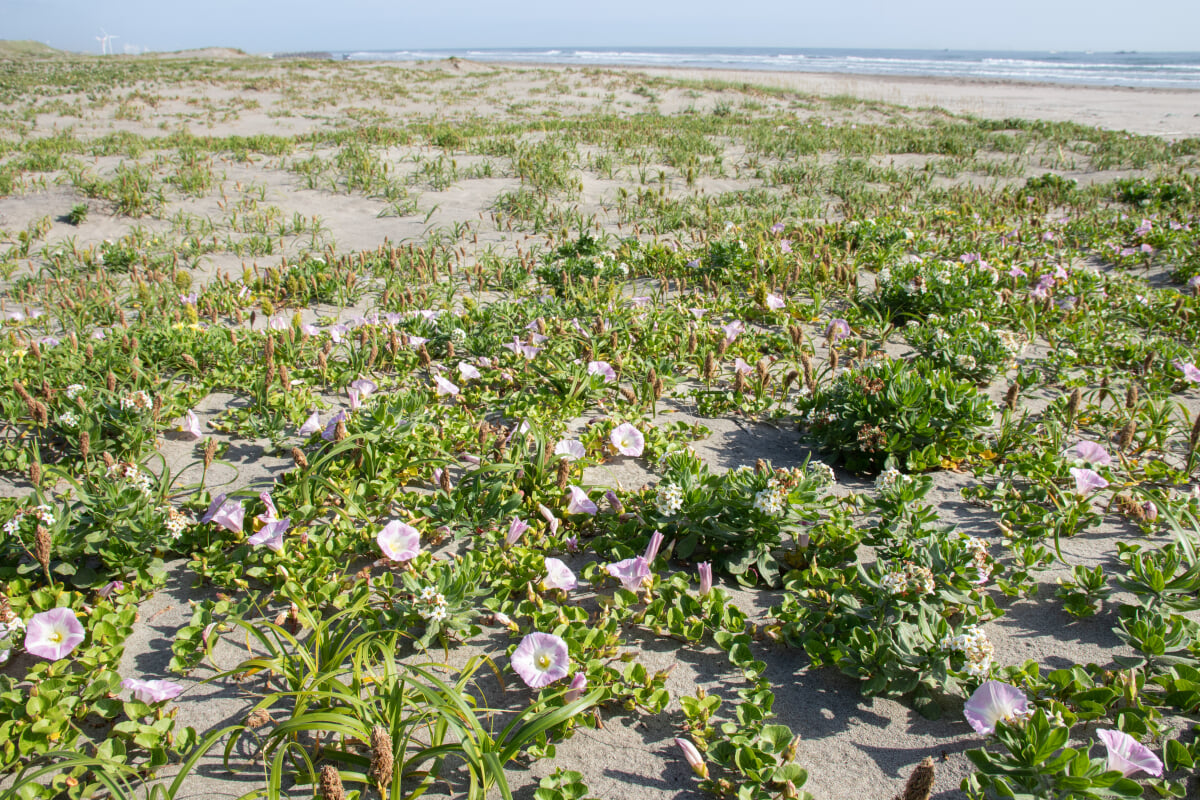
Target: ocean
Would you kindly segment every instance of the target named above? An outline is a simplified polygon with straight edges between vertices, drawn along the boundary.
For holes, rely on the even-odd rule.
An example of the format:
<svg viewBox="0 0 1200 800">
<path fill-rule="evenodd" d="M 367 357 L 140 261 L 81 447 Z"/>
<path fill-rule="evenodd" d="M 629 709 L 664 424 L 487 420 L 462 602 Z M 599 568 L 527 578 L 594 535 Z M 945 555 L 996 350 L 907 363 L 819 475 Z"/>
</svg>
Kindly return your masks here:
<svg viewBox="0 0 1200 800">
<path fill-rule="evenodd" d="M 1200 89 L 1200 53 L 1084 52 L 1009 52 L 1001 51 L 732 48 L 502 48 L 357 51 L 332 52 L 336 59 L 419 61 L 454 57 L 481 62 L 511 62 L 599 66 L 680 67 L 980 79 L 1144 88 Z"/>
</svg>

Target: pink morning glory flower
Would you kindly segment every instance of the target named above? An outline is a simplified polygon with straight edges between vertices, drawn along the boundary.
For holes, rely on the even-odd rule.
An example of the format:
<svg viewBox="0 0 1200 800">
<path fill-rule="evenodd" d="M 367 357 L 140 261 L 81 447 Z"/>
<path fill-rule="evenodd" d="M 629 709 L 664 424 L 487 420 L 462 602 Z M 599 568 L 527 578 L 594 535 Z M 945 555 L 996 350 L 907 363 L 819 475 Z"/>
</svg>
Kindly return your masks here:
<svg viewBox="0 0 1200 800">
<path fill-rule="evenodd" d="M 681 738 L 676 738 L 675 742 L 682 752 L 687 762 L 692 769 L 700 778 L 708 778 L 708 771 L 707 766 L 700 753 L 691 741 Z"/>
<path fill-rule="evenodd" d="M 560 521 L 549 508 L 542 504 L 539 504 L 538 509 L 540 514 L 541 514 L 548 524 L 552 535 L 556 533 L 560 524 Z"/>
<path fill-rule="evenodd" d="M 27 624 L 24 645 L 26 652 L 39 657 L 54 661 L 64 658 L 84 641 L 86 634 L 74 611 L 69 608 L 60 607 L 33 615 Z"/>
<path fill-rule="evenodd" d="M 745 326 L 743 322 L 735 320 L 721 327 L 725 335 L 726 341 L 731 343 L 745 330 Z"/>
<path fill-rule="evenodd" d="M 290 527 L 290 518 L 285 518 L 272 521 L 263 526 L 257 533 L 249 537 L 247 543 L 253 546 L 264 545 L 275 552 L 282 552 L 283 546 L 283 535 Z"/>
<path fill-rule="evenodd" d="M 1095 466 L 1109 466 L 1112 462 L 1111 456 L 1107 452 L 1104 447 L 1095 442 L 1086 440 L 1082 440 L 1076 444 L 1075 453 L 1078 458 Z"/>
<path fill-rule="evenodd" d="M 699 595 L 706 596 L 712 591 L 713 583 L 712 566 L 710 562 L 702 562 L 698 564 L 699 585 Z"/>
<path fill-rule="evenodd" d="M 386 525 L 377 536 L 377 542 L 384 556 L 390 560 L 398 562 L 408 561 L 417 556 L 420 551 L 420 534 L 417 529 L 397 520 L 393 520 Z"/>
<path fill-rule="evenodd" d="M 553 634 L 538 632 L 534 632 L 525 636 L 512 655 L 511 662 L 514 669 L 528 687 L 535 689 L 539 689 L 566 677 L 568 673 L 569 654 L 567 645 L 563 639 Z"/>
<path fill-rule="evenodd" d="M 314 433 L 320 429 L 319 415 L 317 411 L 313 411 L 311 415 L 306 420 L 303 425 L 299 428 L 297 432 L 299 436 L 306 437 Z"/>
<path fill-rule="evenodd" d="M 510 547 L 516 544 L 524 533 L 528 530 L 529 525 L 522 520 L 514 516 L 511 522 L 505 538 L 505 544 Z"/>
<path fill-rule="evenodd" d="M 587 371 L 588 375 L 601 375 L 606 382 L 615 382 L 617 378 L 614 368 L 607 362 L 603 361 L 590 361 L 587 366 Z"/>
<path fill-rule="evenodd" d="M 605 493 L 605 498 L 609 505 L 613 513 L 619 516 L 625 512 L 624 505 L 614 491 L 608 489 Z"/>
<path fill-rule="evenodd" d="M 269 492 L 264 490 L 259 496 L 260 500 L 264 505 L 266 509 L 263 513 L 256 517 L 265 524 L 279 520 L 278 511 Z"/>
<path fill-rule="evenodd" d="M 578 486 L 572 485 L 568 487 L 570 494 L 570 498 L 567 509 L 567 513 L 574 514 L 581 514 L 594 515 L 598 512 L 598 508 L 594 502 L 590 499 L 585 491 Z"/>
<path fill-rule="evenodd" d="M 635 591 L 642 586 L 644 579 L 649 578 L 651 573 L 648 563 L 644 557 L 639 556 L 607 565 L 607 570 L 610 575 L 617 578 L 627 590 Z"/>
<path fill-rule="evenodd" d="M 645 552 L 642 558 L 649 564 L 653 563 L 657 556 L 664 539 L 663 534 L 659 531 L 655 531 L 652 535 Z"/>
<path fill-rule="evenodd" d="M 369 379 L 363 378 L 359 378 L 351 383 L 349 387 L 358 391 L 360 399 L 364 400 L 378 390 L 378 385 Z"/>
<path fill-rule="evenodd" d="M 547 573 L 544 583 L 548 588 L 569 591 L 574 590 L 577 586 L 577 578 L 571 569 L 560 559 L 549 557 L 544 560 Z"/>
<path fill-rule="evenodd" d="M 185 689 L 180 685 L 167 680 L 153 680 L 147 681 L 132 678 L 128 678 L 122 681 L 122 687 L 131 690 L 135 699 L 148 704 L 168 701 L 181 695 Z"/>
<path fill-rule="evenodd" d="M 615 450 L 622 455 L 636 457 L 641 456 L 644 451 L 645 440 L 643 434 L 630 423 L 623 423 L 614 428 L 610 436 L 610 440 Z"/>
<path fill-rule="evenodd" d="M 180 427 L 181 431 L 188 434 L 194 439 L 201 439 L 203 435 L 198 418 L 193 410 L 188 410 L 185 415 L 184 421 Z"/>
<path fill-rule="evenodd" d="M 1074 479 L 1076 484 L 1076 493 L 1082 496 L 1086 496 L 1097 490 L 1102 489 L 1108 486 L 1109 482 L 1093 470 L 1085 468 L 1070 468 L 1070 472 Z"/>
<path fill-rule="evenodd" d="M 1028 701 L 1023 692 L 1015 687 L 998 681 L 989 680 L 979 686 L 964 705 L 964 714 L 968 722 L 977 733 L 984 735 L 992 734 L 998 721 L 1009 723 L 1030 713 Z"/>
<path fill-rule="evenodd" d="M 770 293 L 766 295 L 765 301 L 768 308 L 772 310 L 779 310 L 784 308 L 786 304 L 784 300 L 779 294 Z"/>
<path fill-rule="evenodd" d="M 1161 777 L 1164 765 L 1161 760 L 1148 749 L 1131 736 L 1121 731 L 1100 728 L 1096 733 L 1107 749 L 1107 769 L 1119 771 L 1127 778 L 1140 770 L 1155 777 Z"/>
<path fill-rule="evenodd" d="M 565 703 L 570 703 L 575 701 L 582 697 L 587 687 L 586 675 L 582 672 L 577 672 L 573 677 L 568 690 L 564 696 Z"/>
<path fill-rule="evenodd" d="M 734 363 L 733 368 L 736 373 L 748 374 L 754 371 L 754 368 L 743 359 L 740 357 L 736 357 Z"/>
<path fill-rule="evenodd" d="M 107 599 L 120 592 L 124 589 L 124 582 L 119 580 L 117 581 L 113 581 L 107 584 L 98 591 L 98 595 L 103 598 Z"/>
<path fill-rule="evenodd" d="M 777 222 L 771 226 L 770 231 L 775 234 L 781 233 L 785 229 L 785 225 L 781 222 Z"/>
<path fill-rule="evenodd" d="M 554 454 L 565 458 L 570 461 L 581 459 L 586 455 L 586 450 L 584 446 L 580 441 L 572 439 L 565 439 L 557 442 L 554 450 Z"/>
<path fill-rule="evenodd" d="M 835 318 L 828 325 L 825 332 L 825 336 L 829 339 L 835 342 L 845 338 L 849 338 L 852 334 L 851 328 L 849 324 L 845 319 Z"/>
<path fill-rule="evenodd" d="M 200 521 L 202 523 L 206 523 L 211 521 L 219 508 L 223 505 L 226 499 L 227 495 L 223 493 L 215 497 L 211 502 L 209 507 L 206 512 L 202 517 Z"/>
<path fill-rule="evenodd" d="M 1175 364 L 1183 373 L 1184 378 L 1189 381 L 1195 383 L 1200 383 L 1200 370 L 1193 363 L 1186 363 L 1181 360 L 1177 360 Z"/>
<path fill-rule="evenodd" d="M 440 376 L 436 376 L 434 380 L 435 382 L 437 396 L 456 396 L 459 392 L 459 387 L 448 380 Z"/>
<path fill-rule="evenodd" d="M 228 500 L 222 503 L 218 509 L 212 515 L 210 521 L 234 533 L 242 533 L 245 510 L 241 501 Z"/>
<path fill-rule="evenodd" d="M 466 362 L 460 362 L 457 367 L 460 377 L 463 381 L 467 381 L 481 378 L 481 374 L 477 368 Z"/>
</svg>

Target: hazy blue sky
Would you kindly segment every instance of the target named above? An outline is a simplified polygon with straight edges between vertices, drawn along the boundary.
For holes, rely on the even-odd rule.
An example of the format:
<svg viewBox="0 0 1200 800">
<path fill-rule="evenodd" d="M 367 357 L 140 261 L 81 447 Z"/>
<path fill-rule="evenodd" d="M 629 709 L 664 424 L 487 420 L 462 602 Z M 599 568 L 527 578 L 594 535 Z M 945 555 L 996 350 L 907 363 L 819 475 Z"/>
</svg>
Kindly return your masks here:
<svg viewBox="0 0 1200 800">
<path fill-rule="evenodd" d="M 406 49 L 426 47 L 589 46 L 607 45 L 922 48 L 1034 50 L 1200 50 L 1200 0 L 914 0 L 599 0 L 523 0 L 507 3 L 494 0 L 328 0 L 198 0 L 0 0 L 0 39 L 35 39 L 63 49 L 98 52 L 101 27 L 114 36 L 113 49 L 121 53 L 126 46 L 162 50 L 222 45 L 258 52 L 301 50 Z"/>
</svg>

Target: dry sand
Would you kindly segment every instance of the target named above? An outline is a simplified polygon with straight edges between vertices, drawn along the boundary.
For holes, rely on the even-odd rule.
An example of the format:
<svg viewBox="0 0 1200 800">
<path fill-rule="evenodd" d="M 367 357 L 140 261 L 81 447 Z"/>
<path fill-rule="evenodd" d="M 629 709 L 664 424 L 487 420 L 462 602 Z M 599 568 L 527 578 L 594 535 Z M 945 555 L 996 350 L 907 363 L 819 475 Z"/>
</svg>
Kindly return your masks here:
<svg viewBox="0 0 1200 800">
<path fill-rule="evenodd" d="M 226 94 L 198 83 L 157 105 L 140 107 L 137 119 L 90 111 L 77 118 L 39 117 L 38 135 L 69 124 L 82 136 L 123 129 L 155 134 L 161 125 L 188 124 L 196 133 L 295 133 L 344 122 L 347 108 L 369 109 L 399 120 L 415 114 L 443 119 L 500 114 L 520 103 L 551 105 L 559 114 L 599 107 L 602 88 L 612 87 L 618 113 L 643 110 L 648 103 L 622 83 L 622 73 L 778 87 L 820 95 L 842 95 L 1001 119 L 1011 117 L 1063 120 L 1168 137 L 1200 135 L 1200 93 L 789 73 L 649 69 L 605 72 L 541 67 L 530 73 L 465 63 L 424 65 L 420 69 L 449 75 L 440 97 L 344 98 L 310 112 L 287 114 L 287 99 L 275 88 L 244 90 L 256 103 L 228 115 L 239 92 Z M 854 682 L 833 672 L 808 670 L 802 652 L 760 643 L 756 654 L 767 661 L 779 720 L 801 736 L 797 761 L 810 771 L 807 789 L 823 800 L 886 798 L 897 792 L 911 768 L 928 754 L 939 762 L 935 798 L 961 798 L 957 783 L 971 770 L 963 752 L 981 744 L 952 702 L 943 720 L 929 721 L 893 700 L 862 699 Z M 416 239 L 433 227 L 468 221 L 481 231 L 479 243 L 510 246 L 518 239 L 482 225 L 499 193 L 512 188 L 511 177 L 459 180 L 447 191 L 420 190 L 420 214 L 381 218 L 382 200 L 301 187 L 298 177 L 267 157 L 245 164 L 226 163 L 223 184 L 204 199 L 171 201 L 157 219 L 134 222 L 98 208 L 78 230 L 56 220 L 47 242 L 73 237 L 80 247 L 124 234 L 136 223 L 158 231 L 176 209 L 218 215 L 222 203 L 261 190 L 262 204 L 279 204 L 287 214 L 321 215 L 327 225 L 326 240 L 345 250 Z M 702 796 L 672 742 L 682 720 L 677 698 L 703 687 L 733 703 L 738 685 L 722 654 L 713 648 L 680 648 L 673 640 L 632 640 L 648 667 L 673 669 L 668 684 L 673 700 L 666 714 L 646 718 L 606 712 L 603 730 L 584 730 L 558 747 L 558 759 L 509 772 L 520 798 L 530 799 L 538 778 L 558 766 L 582 772 L 596 798 L 642 800 Z M 1002 664 L 1032 658 L 1049 668 L 1078 663 L 1108 664 L 1121 648 L 1112 631 L 1115 602 L 1096 618 L 1081 622 L 1068 617 L 1053 596 L 1054 582 L 1065 570 L 1044 572 L 1039 596 L 1017 602 L 999 600 L 1011 613 L 988 627 Z M 146 603 L 122 664 L 122 675 L 163 677 L 174 632 L 190 618 L 189 602 L 205 594 L 194 589 L 187 566 L 175 564 L 167 587 Z M 802 462 L 807 453 L 794 429 L 706 418 L 713 433 L 698 449 L 717 470 L 764 458 L 784 467 Z M 203 669 L 186 681 L 189 691 L 177 702 L 179 723 L 205 729 L 242 720 L 259 687 L 234 683 L 199 685 Z M 943 521 L 999 544 L 993 513 L 965 503 L 957 491 L 972 480 L 966 473 L 938 473 L 935 494 Z M 0 200 L 0 227 L 15 230 L 44 215 L 64 212 L 77 197 L 72 189 L 52 186 Z M 211 758 L 189 782 L 184 797 L 235 797 L 261 784 L 261 768 L 241 761 L 248 774 L 233 779 Z M 266 484 L 287 462 L 263 456 L 256 442 L 240 442 L 229 488 Z M 1114 565 L 1114 535 L 1129 532 L 1111 525 L 1066 544 L 1076 563 Z M 599 485 L 639 486 L 650 474 L 636 462 L 624 460 L 590 471 L 587 479 Z M 718 88 L 695 96 L 682 89 L 666 91 L 657 104 L 662 113 L 709 107 L 727 93 Z M 636 185 L 631 173 L 604 180 L 589 175 L 584 194 L 584 207 L 601 211 L 620 185 Z M 736 592 L 740 604 L 760 621 L 779 598 L 777 592 Z M 237 272 L 243 259 L 229 254 L 204 257 L 197 266 L 197 279 L 218 269 Z M 168 438 L 162 448 L 170 464 L 181 465 L 191 460 L 190 444 Z M 200 409 L 205 422 L 225 407 L 231 398 L 212 395 Z M 504 637 L 485 638 L 484 651 L 503 661 Z M 839 112 L 876 120 L 891 112 L 867 108 Z M 546 96 L 543 86 L 566 81 L 574 93 Z M 415 148 L 394 153 L 397 168 L 425 152 Z M 226 648 L 217 659 L 226 667 L 237 654 Z M 842 475 L 845 488 L 865 489 L 867 485 Z M 286 252 L 296 252 L 305 236 L 286 242 Z M 737 176 L 724 185 L 749 186 L 753 181 Z M 206 116 L 194 109 L 205 104 L 218 109 Z M 473 81 L 479 81 L 474 94 L 458 91 Z M 114 167 L 97 159 L 92 164 L 99 171 Z M 291 796 L 308 796 L 310 790 L 299 787 Z M 524 694 L 510 683 L 510 699 Z M 1195 407 L 1195 390 L 1185 399 Z"/>
</svg>

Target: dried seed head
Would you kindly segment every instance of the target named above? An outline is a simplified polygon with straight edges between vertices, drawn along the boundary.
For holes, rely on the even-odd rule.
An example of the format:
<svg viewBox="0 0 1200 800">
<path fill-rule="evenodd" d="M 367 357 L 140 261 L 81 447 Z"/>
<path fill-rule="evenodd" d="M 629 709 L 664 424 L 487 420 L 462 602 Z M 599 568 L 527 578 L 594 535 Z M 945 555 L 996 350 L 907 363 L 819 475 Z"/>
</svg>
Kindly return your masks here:
<svg viewBox="0 0 1200 800">
<path fill-rule="evenodd" d="M 343 441 L 347 438 L 348 434 L 344 421 L 339 420 L 335 428 L 334 439 L 337 443 Z"/>
<path fill-rule="evenodd" d="M 186 366 L 193 370 L 199 370 L 199 366 L 197 362 L 194 357 L 189 354 L 182 354 L 182 360 Z"/>
<path fill-rule="evenodd" d="M 209 467 L 210 468 L 215 456 L 217 448 L 217 443 L 216 439 L 210 437 L 206 444 L 204 452 L 204 467 L 206 471 Z"/>
<path fill-rule="evenodd" d="M 153 420 L 158 421 L 162 410 L 163 403 L 161 395 L 155 395 L 152 404 L 152 416 Z"/>
<path fill-rule="evenodd" d="M 535 322 L 539 334 L 543 335 L 547 335 L 547 327 L 545 322 L 543 318 L 538 317 Z"/>
<path fill-rule="evenodd" d="M 38 524 L 35 534 L 35 557 L 44 570 L 48 570 L 50 561 L 52 545 L 50 534 L 46 528 Z"/>
<path fill-rule="evenodd" d="M 687 353 L 690 354 L 695 353 L 698 346 L 697 336 L 694 329 L 689 331 L 687 342 Z"/>
<path fill-rule="evenodd" d="M 48 411 L 46 406 L 42 402 L 35 401 L 34 406 L 34 418 L 37 423 L 42 426 L 46 426 L 49 424 Z"/>
<path fill-rule="evenodd" d="M 453 340 L 448 340 L 446 345 L 447 353 L 446 360 L 452 360 L 456 358 L 456 349 Z M 378 351 L 373 345 L 372 351 L 373 355 Z"/>
<path fill-rule="evenodd" d="M 291 451 L 291 455 L 296 466 L 301 469 L 307 469 L 309 465 L 304 452 L 298 447 L 293 447 Z"/>
<path fill-rule="evenodd" d="M 782 392 L 786 394 L 794 382 L 795 383 L 799 378 L 799 373 L 795 368 L 787 372 L 784 377 L 782 387 Z"/>
<path fill-rule="evenodd" d="M 1069 397 L 1066 411 L 1068 419 L 1072 420 L 1077 416 L 1082 399 L 1082 393 L 1081 389 L 1077 387 L 1073 391 Z"/>
<path fill-rule="evenodd" d="M 106 468 L 110 469 L 116 464 L 115 460 L 111 454 L 107 451 L 102 451 L 102 458 L 105 464 Z"/>
<path fill-rule="evenodd" d="M 800 352 L 800 360 L 806 384 L 811 384 L 813 380 L 813 365 L 811 356 L 806 352 Z"/>
<path fill-rule="evenodd" d="M 839 355 L 837 350 L 831 349 L 829 353 L 829 367 L 832 372 L 836 372 L 839 366 Z"/>
<path fill-rule="evenodd" d="M 255 710 L 247 716 L 246 723 L 247 727 L 251 729 L 257 729 L 262 727 L 271 722 L 272 718 L 269 712 L 265 709 L 260 708 Z M 334 773 L 336 777 L 336 769 Z"/>
<path fill-rule="evenodd" d="M 738 369 L 735 373 L 734 383 L 732 388 L 735 393 L 740 394 L 744 393 L 746 388 L 744 373 Z"/>
<path fill-rule="evenodd" d="M 636 395 L 631 388 L 622 386 L 618 388 L 620 393 L 629 403 L 636 403 L 637 399 Z"/>
<path fill-rule="evenodd" d="M 661 378 L 657 378 L 653 384 L 652 389 L 654 400 L 657 401 L 662 397 L 665 391 L 665 386 L 664 382 Z"/>
<path fill-rule="evenodd" d="M 857 351 L 857 360 L 861 362 L 867 360 L 868 351 L 868 347 L 865 340 L 860 340 Z"/>
<path fill-rule="evenodd" d="M 1138 390 L 1136 385 L 1130 385 L 1127 391 L 1125 405 L 1126 409 L 1132 409 L 1138 404 L 1139 395 Z"/>
<path fill-rule="evenodd" d="M 1142 368 L 1143 374 L 1149 374 L 1154 360 L 1154 353 L 1147 353 L 1147 354 L 1143 361 Z"/>
<path fill-rule="evenodd" d="M 1195 452 L 1200 444 L 1200 412 L 1198 412 L 1190 433 L 1189 442 L 1189 452 Z"/>
<path fill-rule="evenodd" d="M 320 775 L 320 783 L 323 800 L 345 800 L 346 796 L 339 772 L 336 767 L 330 765 L 326 765 L 322 767 Z"/>
<path fill-rule="evenodd" d="M 109 392 L 113 392 L 116 390 L 117 380 L 115 374 L 111 371 L 109 371 L 106 377 L 106 387 Z"/>
<path fill-rule="evenodd" d="M 932 757 L 925 757 L 913 771 L 908 780 L 901 795 L 901 800 L 929 800 L 934 781 L 935 773 L 934 763 Z"/>
<path fill-rule="evenodd" d="M 83 431 L 80 435 L 79 445 L 81 457 L 85 460 L 88 458 L 90 451 L 90 435 L 87 431 Z"/>
<path fill-rule="evenodd" d="M 570 476 L 570 464 L 568 460 L 564 458 L 560 458 L 557 465 L 556 478 L 557 489 L 562 492 L 566 491 Z"/>
<path fill-rule="evenodd" d="M 443 492 L 449 494 L 452 489 L 449 473 L 447 468 L 442 468 L 438 476 L 438 480 L 439 486 Z"/>
<path fill-rule="evenodd" d="M 285 365 L 280 364 L 278 368 L 278 375 L 281 388 L 286 392 L 290 387 L 290 375 Z"/>
<path fill-rule="evenodd" d="M 370 768 L 370 776 L 379 784 L 390 783 L 392 776 L 394 759 L 392 738 L 385 726 L 377 725 L 371 730 L 371 748 L 372 752 Z"/>
<path fill-rule="evenodd" d="M 1005 396 L 1005 406 L 1010 411 L 1015 411 L 1020 389 L 1019 384 L 1015 383 L 1010 384 Z"/>
<path fill-rule="evenodd" d="M 28 392 L 20 381 L 14 378 L 13 383 L 14 390 L 25 403 L 30 410 L 32 415 L 32 409 L 34 401 L 33 397 Z"/>
<path fill-rule="evenodd" d="M 723 358 L 729 346 L 729 341 L 725 338 L 721 337 L 717 344 L 717 355 L 719 358 Z"/>
<path fill-rule="evenodd" d="M 713 356 L 711 349 L 710 351 L 704 354 L 704 378 L 706 381 L 710 381 L 717 375 L 717 360 Z"/>
<path fill-rule="evenodd" d="M 760 385 L 765 386 L 768 380 L 768 363 L 766 358 L 761 358 L 756 365 L 756 374 Z"/>
<path fill-rule="evenodd" d="M 1132 418 L 1122 428 L 1118 435 L 1118 449 L 1123 450 L 1127 449 L 1132 445 L 1136 430 L 1136 423 Z"/>
<path fill-rule="evenodd" d="M 323 372 L 327 371 L 327 358 L 325 352 L 320 352 L 322 353 L 318 353 L 317 360 L 318 365 L 319 369 Z"/>
<path fill-rule="evenodd" d="M 418 347 L 417 353 L 419 362 L 421 366 L 427 368 L 431 365 L 432 361 L 431 357 L 424 343 Z"/>
</svg>

